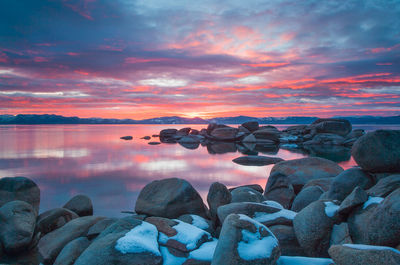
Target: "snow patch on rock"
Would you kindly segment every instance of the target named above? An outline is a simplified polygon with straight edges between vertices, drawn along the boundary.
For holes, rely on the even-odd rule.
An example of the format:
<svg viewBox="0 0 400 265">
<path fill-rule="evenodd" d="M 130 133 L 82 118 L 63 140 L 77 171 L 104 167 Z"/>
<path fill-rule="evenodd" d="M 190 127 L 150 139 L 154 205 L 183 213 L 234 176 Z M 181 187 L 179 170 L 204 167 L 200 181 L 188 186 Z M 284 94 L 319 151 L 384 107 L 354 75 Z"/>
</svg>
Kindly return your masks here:
<svg viewBox="0 0 400 265">
<path fill-rule="evenodd" d="M 324 202 L 325 206 L 325 214 L 329 217 L 333 217 L 337 212 L 340 207 L 340 206 L 335 204 L 332 202 Z"/>
<path fill-rule="evenodd" d="M 374 204 L 378 204 L 384 200 L 385 199 L 381 197 L 377 197 L 369 196 L 368 200 L 363 204 L 363 209 L 365 209 L 370 205 Z"/>
</svg>

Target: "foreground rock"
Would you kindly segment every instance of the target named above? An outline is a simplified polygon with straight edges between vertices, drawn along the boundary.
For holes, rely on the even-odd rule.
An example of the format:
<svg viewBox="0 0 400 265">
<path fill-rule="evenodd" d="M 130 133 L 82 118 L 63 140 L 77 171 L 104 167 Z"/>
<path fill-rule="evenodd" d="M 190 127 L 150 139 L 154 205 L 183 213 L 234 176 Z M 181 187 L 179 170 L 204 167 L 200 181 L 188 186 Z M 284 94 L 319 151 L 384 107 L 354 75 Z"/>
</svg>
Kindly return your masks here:
<svg viewBox="0 0 400 265">
<path fill-rule="evenodd" d="M 400 130 L 378 130 L 373 132 L 370 132 L 359 138 L 354 144 L 352 148 L 352 155 L 359 166 L 366 171 L 375 172 L 400 172 Z"/>
<path fill-rule="evenodd" d="M 215 182 L 211 184 L 207 197 L 207 202 L 209 206 L 211 218 L 213 222 L 214 226 L 215 226 L 219 225 L 219 221 L 217 215 L 217 211 L 218 207 L 231 203 L 232 196 L 230 191 L 228 190 L 226 186 L 218 182 Z"/>
<path fill-rule="evenodd" d="M 252 166 L 263 166 L 277 163 L 283 161 L 283 159 L 276 157 L 258 156 L 252 155 L 248 155 L 250 156 L 244 156 L 236 158 L 232 160 L 233 162 L 241 165 Z"/>
<path fill-rule="evenodd" d="M 146 185 L 141 191 L 136 202 L 135 211 L 139 214 L 145 214 L 151 216 L 156 216 L 170 218 L 177 218 L 182 215 L 187 214 L 195 214 L 206 218 L 206 208 L 200 196 L 190 183 L 185 180 L 176 178 L 171 178 L 152 182 Z"/>
<path fill-rule="evenodd" d="M 293 211 L 298 212 L 300 211 L 311 203 L 318 200 L 324 191 L 318 186 L 309 186 L 311 187 L 303 188 L 300 192 L 295 198 L 292 204 L 291 209 Z"/>
<path fill-rule="evenodd" d="M 42 235 L 44 235 L 57 229 L 61 227 L 73 219 L 80 217 L 74 212 L 70 210 L 63 208 L 56 208 L 51 210 L 50 210 L 43 213 L 38 216 L 37 220 L 36 229 L 42 233 Z"/>
<path fill-rule="evenodd" d="M 299 244 L 295 234 L 292 226 L 284 225 L 276 225 L 268 227 L 278 240 L 282 255 L 289 256 L 306 256 L 305 252 Z"/>
<path fill-rule="evenodd" d="M 257 222 L 245 215 L 231 214 L 226 219 L 223 224 L 219 240 L 215 250 L 211 265 L 240 264 L 259 265 L 264 264 L 275 264 L 280 255 L 280 250 L 278 241 L 269 229 L 265 226 Z"/>
<path fill-rule="evenodd" d="M 392 175 L 384 178 L 378 181 L 375 186 L 372 187 L 367 191 L 368 195 L 376 197 L 385 197 L 391 193 L 393 191 L 399 188 L 400 188 L 400 174 L 395 174 L 397 175 Z"/>
<path fill-rule="evenodd" d="M 310 204 L 298 213 L 293 220 L 293 225 L 295 233 L 299 243 L 307 254 L 314 257 L 328 257 L 328 252 L 332 228 L 337 219 L 337 211 L 339 206 L 330 201 L 319 200 Z"/>
<path fill-rule="evenodd" d="M 67 244 L 78 237 L 85 236 L 91 226 L 103 218 L 101 217 L 85 216 L 87 217 L 83 217 L 77 218 L 69 222 L 60 228 L 49 233 L 40 239 L 38 246 L 39 253 L 42 255 L 45 264 L 52 264 L 60 252 L 64 247 Z"/>
<path fill-rule="evenodd" d="M 23 177 L 14 177 L 12 178 L 6 177 L 0 179 L 0 207 L 6 203 L 12 201 L 17 200 L 24 201 L 32 205 L 37 215 L 39 211 L 40 197 L 40 190 L 38 186 L 31 180 L 27 178 Z"/>
<path fill-rule="evenodd" d="M 64 208 L 68 209 L 74 212 L 78 215 L 82 217 L 85 216 L 89 216 L 93 215 L 93 207 L 91 199 L 85 195 L 76 195 L 66 203 L 63 207 Z"/>
<path fill-rule="evenodd" d="M 339 165 L 329 160 L 321 158 L 313 157 L 309 157 L 307 158 L 297 159 L 285 161 L 275 164 L 271 171 L 271 175 L 275 173 L 279 173 L 286 177 L 293 186 L 296 192 L 300 191 L 303 186 L 309 181 L 313 179 L 334 177 L 341 173 L 344 170 Z M 266 192 L 269 190 L 268 183 L 267 184 Z"/>
<path fill-rule="evenodd" d="M 377 265 L 396 265 L 400 264 L 400 252 L 396 249 L 388 247 L 376 246 L 368 245 L 348 244 L 343 245 L 334 245 L 329 249 L 329 253 L 332 258 L 337 265 Z"/>
<path fill-rule="evenodd" d="M 74 264 L 77 265 L 88 265 L 86 264 L 97 265 L 122 264 L 127 265 L 162 265 L 162 258 L 157 241 L 158 231 L 154 225 L 129 217 L 128 218 L 124 218 L 111 225 L 98 236 L 95 240 L 79 257 Z"/>
<path fill-rule="evenodd" d="M 70 242 L 65 246 L 57 257 L 53 265 L 73 265 L 76 260 L 82 253 L 90 244 L 91 242 L 85 237 L 80 237 Z"/>
<path fill-rule="evenodd" d="M 36 215 L 35 211 L 31 205 L 26 202 L 22 201 L 14 201 L 4 204 L 0 209 L 0 241 L 4 247 L 4 251 L 8 253 L 15 254 L 26 251 L 31 243 L 34 232 L 35 226 Z"/>
</svg>

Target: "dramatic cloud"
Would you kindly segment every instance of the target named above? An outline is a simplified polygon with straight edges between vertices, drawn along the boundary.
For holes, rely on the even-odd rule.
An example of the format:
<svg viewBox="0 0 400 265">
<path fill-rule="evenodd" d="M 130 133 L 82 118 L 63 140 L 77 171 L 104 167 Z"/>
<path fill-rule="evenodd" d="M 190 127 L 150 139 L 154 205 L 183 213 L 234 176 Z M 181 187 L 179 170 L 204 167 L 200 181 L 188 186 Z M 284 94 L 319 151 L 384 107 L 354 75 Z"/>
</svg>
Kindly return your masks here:
<svg viewBox="0 0 400 265">
<path fill-rule="evenodd" d="M 0 7 L 0 114 L 33 113 L 52 113 L 85 117 L 94 116 L 137 119 L 170 115 L 211 117 L 240 115 L 259 116 L 288 116 L 311 115 L 323 116 L 346 115 L 399 115 L 400 109 L 400 2 L 396 0 L 321 1 L 257 0 L 188 1 L 138 0 L 2 0 Z"/>
</svg>

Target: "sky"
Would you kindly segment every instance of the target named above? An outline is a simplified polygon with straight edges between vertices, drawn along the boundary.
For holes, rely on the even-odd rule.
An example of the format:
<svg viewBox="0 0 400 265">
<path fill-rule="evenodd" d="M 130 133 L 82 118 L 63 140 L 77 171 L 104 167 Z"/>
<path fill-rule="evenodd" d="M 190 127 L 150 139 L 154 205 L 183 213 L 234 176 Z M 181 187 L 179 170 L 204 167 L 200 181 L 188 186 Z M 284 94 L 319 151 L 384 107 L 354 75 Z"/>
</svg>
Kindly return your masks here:
<svg viewBox="0 0 400 265">
<path fill-rule="evenodd" d="M 0 114 L 40 114 L 49 113 L 67 116 L 141 119 L 164 116 L 200 117 L 205 118 L 244 115 L 258 117 L 313 116 L 323 117 L 365 115 L 387 116 L 400 115 L 400 0 L 370 0 L 328 1 L 312 0 L 297 1 L 279 0 L 172 0 L 0 0 Z"/>
</svg>

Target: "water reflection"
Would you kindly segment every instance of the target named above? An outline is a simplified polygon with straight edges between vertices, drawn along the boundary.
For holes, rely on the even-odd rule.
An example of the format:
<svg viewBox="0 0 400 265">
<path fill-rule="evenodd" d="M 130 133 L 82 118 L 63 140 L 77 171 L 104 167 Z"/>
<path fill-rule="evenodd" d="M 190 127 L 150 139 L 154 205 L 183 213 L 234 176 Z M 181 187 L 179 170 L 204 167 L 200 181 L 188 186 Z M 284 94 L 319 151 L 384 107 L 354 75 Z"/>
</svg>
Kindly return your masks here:
<svg viewBox="0 0 400 265">
<path fill-rule="evenodd" d="M 210 184 L 216 180 L 230 186 L 255 183 L 264 187 L 272 165 L 261 167 L 252 167 L 235 164 L 231 160 L 243 154 L 261 154 L 280 157 L 286 160 L 304 157 L 308 155 L 323 156 L 329 158 L 340 157 L 341 165 L 346 168 L 353 166 L 355 162 L 349 158 L 349 153 L 344 153 L 340 150 L 330 151 L 313 149 L 304 151 L 281 149 L 275 146 L 239 145 L 232 143 L 211 142 L 204 146 L 189 144 L 174 144 L 148 145 L 148 141 L 139 138 L 143 136 L 157 134 L 165 125 L 23 125 L 19 126 L 0 126 L 0 177 L 25 176 L 31 178 L 41 187 L 41 211 L 61 206 L 73 195 L 83 193 L 92 198 L 96 215 L 121 216 L 120 210 L 133 210 L 135 201 L 141 188 L 152 180 L 171 177 L 187 178 L 205 199 Z M 125 141 L 118 138 L 125 135 L 133 135 L 133 141 Z M 182 128 L 187 126 L 173 125 L 173 128 Z M 201 129 L 203 125 L 196 125 L 191 127 Z M 149 141 L 158 141 L 157 137 Z M 281 129 L 287 126 L 276 126 Z"/>
</svg>

